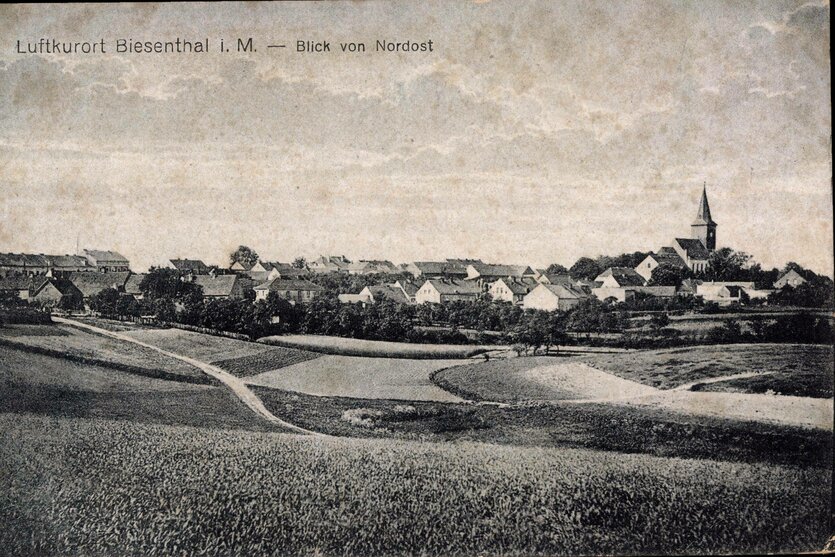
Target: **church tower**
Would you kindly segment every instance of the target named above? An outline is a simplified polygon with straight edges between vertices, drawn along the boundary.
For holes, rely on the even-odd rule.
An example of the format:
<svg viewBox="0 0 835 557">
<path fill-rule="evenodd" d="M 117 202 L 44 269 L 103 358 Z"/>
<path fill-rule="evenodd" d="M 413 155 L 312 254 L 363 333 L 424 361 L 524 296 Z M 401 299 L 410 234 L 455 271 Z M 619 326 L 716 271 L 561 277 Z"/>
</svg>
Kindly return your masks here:
<svg viewBox="0 0 835 557">
<path fill-rule="evenodd" d="M 706 192 L 706 184 L 703 190 L 696 220 L 691 224 L 691 237 L 694 239 L 699 239 L 706 248 L 711 251 L 716 250 L 716 232 L 717 224 L 712 220 Z"/>
</svg>

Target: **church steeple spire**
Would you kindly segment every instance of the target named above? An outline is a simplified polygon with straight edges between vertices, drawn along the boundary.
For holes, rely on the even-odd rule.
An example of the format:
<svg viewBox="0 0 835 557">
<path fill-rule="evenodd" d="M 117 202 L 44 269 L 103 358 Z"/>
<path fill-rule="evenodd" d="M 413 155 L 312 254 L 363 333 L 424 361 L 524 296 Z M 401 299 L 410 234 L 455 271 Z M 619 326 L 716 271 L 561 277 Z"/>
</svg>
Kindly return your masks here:
<svg viewBox="0 0 835 557">
<path fill-rule="evenodd" d="M 711 214 L 706 192 L 706 182 L 703 187 L 703 191 L 696 219 L 693 225 L 716 224 L 711 218 Z"/>
<path fill-rule="evenodd" d="M 706 248 L 711 251 L 716 249 L 716 233 L 717 223 L 712 220 L 706 192 L 706 183 L 703 190 L 696 219 L 691 226 L 691 237 L 695 239 L 699 239 Z"/>
</svg>

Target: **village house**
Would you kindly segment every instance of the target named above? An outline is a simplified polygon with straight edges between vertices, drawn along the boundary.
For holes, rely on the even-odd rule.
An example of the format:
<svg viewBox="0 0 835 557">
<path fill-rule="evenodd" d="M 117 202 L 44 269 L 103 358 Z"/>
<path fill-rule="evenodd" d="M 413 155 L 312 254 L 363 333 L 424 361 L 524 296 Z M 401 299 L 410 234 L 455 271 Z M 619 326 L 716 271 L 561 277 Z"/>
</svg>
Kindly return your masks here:
<svg viewBox="0 0 835 557">
<path fill-rule="evenodd" d="M 526 295 L 540 284 L 533 277 L 527 276 L 513 277 L 500 278 L 490 284 L 488 291 L 493 301 L 503 301 L 515 304 L 521 304 Z"/>
<path fill-rule="evenodd" d="M 478 264 L 483 264 L 482 260 L 474 259 L 448 259 L 444 261 L 432 261 L 414 262 L 407 265 L 404 269 L 416 278 L 428 279 L 431 278 L 466 278 L 468 274 L 467 269 L 469 265 Z"/>
<path fill-rule="evenodd" d="M 571 276 L 567 274 L 548 273 L 544 272 L 538 272 L 536 278 L 537 282 L 544 284 L 560 284 L 572 286 L 577 286 L 578 282 L 571 278 Z"/>
<path fill-rule="evenodd" d="M 360 296 L 366 299 L 370 302 L 375 303 L 385 300 L 393 301 L 399 304 L 409 304 L 410 302 L 403 290 L 397 286 L 384 284 L 385 285 L 374 285 L 365 287 L 360 293 Z"/>
<path fill-rule="evenodd" d="M 34 287 L 34 282 L 35 278 L 25 275 L 18 274 L 5 277 L 0 277 L 0 293 L 16 296 L 22 300 L 27 300 L 31 297 L 31 292 Z"/>
<path fill-rule="evenodd" d="M 190 274 L 197 275 L 208 274 L 210 270 L 208 266 L 203 261 L 195 259 L 170 259 L 166 266 L 169 268 L 174 269 L 184 274 Z"/>
<path fill-rule="evenodd" d="M 139 287 L 142 281 L 148 274 L 131 274 L 126 281 L 124 288 L 125 294 L 131 295 L 137 300 L 143 299 L 144 295 Z"/>
<path fill-rule="evenodd" d="M 204 300 L 217 299 L 224 299 L 228 298 L 241 299 L 245 297 L 246 291 L 252 287 L 252 280 L 236 274 L 228 275 L 190 275 L 189 282 L 201 287 Z"/>
<path fill-rule="evenodd" d="M 83 298 L 81 291 L 68 279 L 62 278 L 44 277 L 37 286 L 33 288 L 30 298 L 30 302 L 37 303 L 47 307 L 57 306 L 65 297 L 71 296 L 75 298 L 80 302 Z"/>
<path fill-rule="evenodd" d="M 246 274 L 250 277 L 257 283 L 262 283 L 277 278 L 292 279 L 301 277 L 308 273 L 307 269 L 294 267 L 293 264 L 258 260 L 250 269 Z"/>
<path fill-rule="evenodd" d="M 229 270 L 235 273 L 248 273 L 252 269 L 254 265 L 249 264 L 245 262 L 235 261 L 230 265 Z"/>
<path fill-rule="evenodd" d="M 428 279 L 420 288 L 415 296 L 416 303 L 443 303 L 453 301 L 473 301 L 478 299 L 483 293 L 482 287 L 474 281 L 469 281 L 453 279 Z"/>
<path fill-rule="evenodd" d="M 311 272 L 318 274 L 335 273 L 347 273 L 348 269 L 352 262 L 344 256 L 340 255 L 338 256 L 322 256 L 309 262 L 308 266 Z"/>
<path fill-rule="evenodd" d="M 682 269 L 687 268 L 687 264 L 681 257 L 673 247 L 663 247 L 656 253 L 651 253 L 635 267 L 635 271 L 643 277 L 645 281 L 649 281 L 652 277 L 652 272 L 659 266 L 663 264 Z"/>
<path fill-rule="evenodd" d="M 256 300 L 266 300 L 270 292 L 277 292 L 280 297 L 295 303 L 308 303 L 323 292 L 324 288 L 307 280 L 301 279 L 281 279 L 279 278 L 270 280 L 254 287 L 256 296 Z"/>
<path fill-rule="evenodd" d="M 714 302 L 720 305 L 726 305 L 736 302 L 742 303 L 749 299 L 766 298 L 773 290 L 761 290 L 757 289 L 754 282 L 746 281 L 697 281 L 696 290 L 696 295 L 702 298 L 706 302 Z"/>
<path fill-rule="evenodd" d="M 522 305 L 524 309 L 529 309 L 549 311 L 559 310 L 566 311 L 571 309 L 579 304 L 589 296 L 581 289 L 560 284 L 548 284 L 540 283 L 531 290 L 523 299 Z"/>
<path fill-rule="evenodd" d="M 409 280 L 405 280 L 401 279 L 392 284 L 401 289 L 406 297 L 410 304 L 415 304 L 416 300 L 415 298 L 420 285 L 414 282 Z"/>
<path fill-rule="evenodd" d="M 385 260 L 358 260 L 360 261 L 348 265 L 347 272 L 350 274 L 358 275 L 377 274 L 396 274 L 401 271 L 391 261 Z"/>
<path fill-rule="evenodd" d="M 129 265 L 129 261 L 123 256 L 117 252 L 113 251 L 93 250 L 84 249 L 82 254 L 87 260 L 89 265 L 99 272 L 107 273 L 114 272 L 126 272 L 130 270 Z"/>
<path fill-rule="evenodd" d="M 800 275 L 795 269 L 791 269 L 782 275 L 775 281 L 773 285 L 775 289 L 780 289 L 786 286 L 789 286 L 795 288 L 807 282 L 805 278 Z"/>
<path fill-rule="evenodd" d="M 599 284 L 598 288 L 621 288 L 639 286 L 643 286 L 645 282 L 644 278 L 633 269 L 624 267 L 610 267 L 595 278 L 595 282 Z"/>
<path fill-rule="evenodd" d="M 105 289 L 112 288 L 121 293 L 125 292 L 125 285 L 130 275 L 130 272 L 103 272 L 99 273 L 83 272 L 78 272 L 70 274 L 68 278 L 72 283 L 82 294 L 85 304 L 88 305 L 90 299 Z"/>
<path fill-rule="evenodd" d="M 523 265 L 511 265 L 495 264 L 473 263 L 466 266 L 467 280 L 479 280 L 488 283 L 504 277 L 512 277 L 517 278 L 528 277 L 533 278 L 537 275 L 531 267 Z"/>
</svg>

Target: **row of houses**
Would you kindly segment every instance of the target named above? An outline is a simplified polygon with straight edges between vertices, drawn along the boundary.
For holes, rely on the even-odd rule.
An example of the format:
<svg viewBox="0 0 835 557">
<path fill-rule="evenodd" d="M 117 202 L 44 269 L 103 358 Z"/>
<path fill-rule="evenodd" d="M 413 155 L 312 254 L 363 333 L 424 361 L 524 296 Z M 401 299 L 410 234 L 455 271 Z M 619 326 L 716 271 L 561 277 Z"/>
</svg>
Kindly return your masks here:
<svg viewBox="0 0 835 557">
<path fill-rule="evenodd" d="M 61 255 L 12 253 L 0 253 L 0 277 L 25 276 L 49 276 L 57 278 L 66 277 L 69 273 L 86 272 L 98 272 L 102 273 L 125 272 L 130 270 L 129 261 L 119 253 L 114 251 L 84 249 L 79 255 Z"/>
</svg>

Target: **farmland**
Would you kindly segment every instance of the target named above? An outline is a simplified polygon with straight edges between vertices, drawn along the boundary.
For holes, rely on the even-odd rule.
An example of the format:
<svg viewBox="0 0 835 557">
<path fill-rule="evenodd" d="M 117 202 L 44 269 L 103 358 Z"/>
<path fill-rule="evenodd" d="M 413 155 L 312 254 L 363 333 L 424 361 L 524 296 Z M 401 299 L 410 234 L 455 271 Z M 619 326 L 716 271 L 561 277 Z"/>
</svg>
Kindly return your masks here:
<svg viewBox="0 0 835 557">
<path fill-rule="evenodd" d="M 738 552 L 820 549 L 828 536 L 829 485 L 831 474 L 824 470 L 612 454 L 586 450 L 501 447 L 468 443 L 446 445 L 388 440 L 316 439 L 266 433 L 232 432 L 98 420 L 54 419 L 24 415 L 1 417 L 0 470 L 15 470 L 0 493 L 1 545 L 8 555 L 163 554 L 342 554 L 562 554 Z"/>
<path fill-rule="evenodd" d="M 461 364 L 463 360 L 419 360 L 325 355 L 318 358 L 249 378 L 247 382 L 252 385 L 258 385 L 322 396 L 340 396 L 373 399 L 382 398 L 406 400 L 424 400 L 454 402 L 461 399 L 434 385 L 429 379 L 432 372 L 442 368 Z"/>
<path fill-rule="evenodd" d="M 129 373 L 103 364 L 97 365 L 72 361 L 62 358 L 28 352 L 0 345 L 0 412 L 16 414 L 33 413 L 56 417 L 91 417 L 112 418 L 134 422 L 176 425 L 191 425 L 206 428 L 224 428 L 268 430 L 274 428 L 252 413 L 225 388 L 166 380 Z"/>
<path fill-rule="evenodd" d="M 147 348 L 127 343 L 70 326 L 58 325 L 10 325 L 0 329 L 0 343 L 34 352 L 52 355 L 87 363 L 99 363 L 137 374 L 196 383 L 209 384 L 213 381 L 195 367 Z"/>
<path fill-rule="evenodd" d="M 335 355 L 372 357 L 383 358 L 438 359 L 448 359 L 467 358 L 498 348 L 494 346 L 483 347 L 464 345 L 413 344 L 409 343 L 379 341 L 316 335 L 282 335 L 262 338 L 258 341 L 268 344 Z"/>
<path fill-rule="evenodd" d="M 630 380 L 663 389 L 673 388 L 684 384 L 717 377 L 729 376 L 747 372 L 769 373 L 757 381 L 737 381 L 735 392 L 762 392 L 770 388 L 769 383 L 773 381 L 773 391 L 800 396 L 820 396 L 828 398 L 833 396 L 833 351 L 831 346 L 816 345 L 760 344 L 742 345 L 701 346 L 664 350 L 638 351 L 627 354 L 598 354 L 586 356 L 581 359 L 592 366 Z M 713 389 L 723 389 L 720 383 L 714 383 Z M 756 390 L 746 386 L 759 386 Z M 791 388 L 786 388 L 786 383 L 791 383 Z"/>
</svg>

